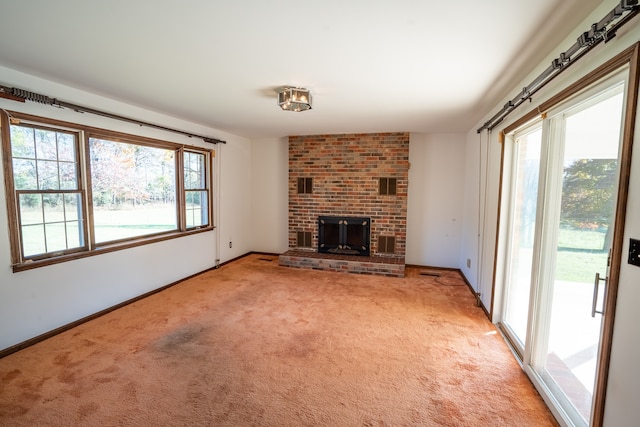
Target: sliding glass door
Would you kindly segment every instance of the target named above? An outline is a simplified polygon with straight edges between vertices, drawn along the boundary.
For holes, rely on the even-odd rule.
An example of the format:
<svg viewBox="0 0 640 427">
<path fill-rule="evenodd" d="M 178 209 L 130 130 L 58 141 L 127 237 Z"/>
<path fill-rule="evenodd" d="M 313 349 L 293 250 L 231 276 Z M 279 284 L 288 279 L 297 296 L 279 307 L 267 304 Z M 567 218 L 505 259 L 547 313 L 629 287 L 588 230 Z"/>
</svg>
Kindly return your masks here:
<svg viewBox="0 0 640 427">
<path fill-rule="evenodd" d="M 503 302 L 501 316 L 501 326 L 522 360 L 524 368 L 558 417 L 568 425 L 590 426 L 601 339 L 603 304 L 606 291 L 618 188 L 622 128 L 627 72 L 619 72 L 557 107 L 533 123 L 512 133 L 505 143 L 511 144 L 507 240 L 504 259 Z"/>
<path fill-rule="evenodd" d="M 541 257 L 538 300 L 536 310 L 537 320 L 530 364 L 576 425 L 589 425 L 595 381 L 602 317 L 602 304 L 608 273 L 608 261 L 617 193 L 620 138 L 623 106 L 623 82 L 612 82 L 613 86 L 549 119 L 549 152 L 552 158 L 548 162 L 545 211 L 541 233 Z"/>
<path fill-rule="evenodd" d="M 537 206 L 542 132 L 541 124 L 538 123 L 517 133 L 514 137 L 512 164 L 513 169 L 511 186 L 512 188 L 510 234 L 507 263 L 508 267 L 507 288 L 505 292 L 505 303 L 503 317 L 503 324 L 508 330 L 511 341 L 518 353 L 522 357 L 526 340 L 531 286 L 532 268 Z"/>
</svg>

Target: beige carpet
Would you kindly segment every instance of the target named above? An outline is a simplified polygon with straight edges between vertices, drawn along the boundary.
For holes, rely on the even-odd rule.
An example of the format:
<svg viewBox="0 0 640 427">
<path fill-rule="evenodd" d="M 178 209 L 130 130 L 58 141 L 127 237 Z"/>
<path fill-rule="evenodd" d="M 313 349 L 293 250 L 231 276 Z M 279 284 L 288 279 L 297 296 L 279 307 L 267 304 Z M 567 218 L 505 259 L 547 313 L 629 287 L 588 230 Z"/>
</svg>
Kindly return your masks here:
<svg viewBox="0 0 640 427">
<path fill-rule="evenodd" d="M 292 269 L 278 266 L 276 256 L 251 255 L 89 322 L 0 360 L 0 426 L 533 426 L 556 425 L 555 421 L 501 339 L 457 273 L 445 272 L 439 277 L 421 275 L 419 270 L 409 269 L 408 278 L 400 279 Z"/>
</svg>

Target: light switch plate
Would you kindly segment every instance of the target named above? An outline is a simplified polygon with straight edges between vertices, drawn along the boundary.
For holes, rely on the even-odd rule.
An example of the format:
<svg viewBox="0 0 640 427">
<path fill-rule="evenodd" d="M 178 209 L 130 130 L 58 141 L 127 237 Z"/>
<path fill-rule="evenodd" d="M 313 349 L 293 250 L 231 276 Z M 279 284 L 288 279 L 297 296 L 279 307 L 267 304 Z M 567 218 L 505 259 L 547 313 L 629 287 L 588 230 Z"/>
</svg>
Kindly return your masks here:
<svg viewBox="0 0 640 427">
<path fill-rule="evenodd" d="M 628 263 L 640 267 L 640 240 L 631 238 L 630 240 L 629 251 L 629 256 Z"/>
</svg>

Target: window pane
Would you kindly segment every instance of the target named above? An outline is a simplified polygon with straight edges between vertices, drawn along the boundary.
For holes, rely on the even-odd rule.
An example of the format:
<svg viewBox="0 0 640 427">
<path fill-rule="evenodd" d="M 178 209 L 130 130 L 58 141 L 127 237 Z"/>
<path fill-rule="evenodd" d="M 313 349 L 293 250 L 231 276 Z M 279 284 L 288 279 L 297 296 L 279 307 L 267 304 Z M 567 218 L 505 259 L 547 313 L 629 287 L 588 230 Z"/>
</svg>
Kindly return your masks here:
<svg viewBox="0 0 640 427">
<path fill-rule="evenodd" d="M 15 159 L 14 157 L 13 162 L 14 186 L 16 190 L 34 190 L 38 189 L 37 181 L 36 164 L 36 160 L 29 160 Z"/>
<path fill-rule="evenodd" d="M 58 155 L 58 160 L 61 161 L 72 162 L 76 163 L 76 159 L 75 140 L 74 135 L 65 133 L 57 133 Z"/>
<path fill-rule="evenodd" d="M 184 173 L 185 189 L 205 189 L 205 166 L 204 168 L 205 157 L 203 154 L 188 152 L 184 152 Z"/>
<path fill-rule="evenodd" d="M 530 293 L 532 278 L 533 249 L 537 207 L 539 173 L 542 137 L 541 128 L 537 128 L 531 132 L 517 138 L 517 152 L 516 165 L 514 166 L 511 238 L 510 251 L 508 255 L 509 268 L 508 275 L 508 286 L 506 290 L 506 302 L 504 320 L 514 333 L 519 346 L 522 350 L 526 342 L 526 336 Z"/>
<path fill-rule="evenodd" d="M 76 164 L 68 162 L 60 162 L 58 165 L 59 171 L 60 189 L 71 190 L 78 188 L 77 179 Z"/>
<path fill-rule="evenodd" d="M 43 194 L 44 215 L 45 223 L 59 222 L 63 222 L 65 218 L 64 215 L 64 208 L 62 195 L 58 193 L 54 194 Z"/>
<path fill-rule="evenodd" d="M 77 221 L 70 221 L 66 223 L 66 236 L 69 249 L 70 248 L 76 248 L 80 247 L 84 245 L 83 231 L 79 222 Z"/>
<path fill-rule="evenodd" d="M 35 134 L 36 154 L 38 159 L 43 160 L 57 160 L 56 132 L 39 129 L 35 129 Z"/>
<path fill-rule="evenodd" d="M 19 194 L 20 218 L 22 225 L 40 224 L 44 223 L 42 205 L 42 195 L 38 194 Z"/>
<path fill-rule="evenodd" d="M 19 126 L 11 126 L 10 131 L 11 135 L 12 157 L 17 158 L 15 157 L 35 159 L 34 133 L 33 129 Z"/>
<path fill-rule="evenodd" d="M 61 251 L 67 249 L 66 234 L 66 230 L 64 222 L 59 223 L 45 224 L 46 240 L 46 248 L 47 252 L 52 252 Z"/>
<path fill-rule="evenodd" d="M 78 194 L 64 194 L 65 217 L 67 221 L 76 221 L 82 218 L 81 205 L 81 196 L 78 192 Z"/>
<path fill-rule="evenodd" d="M 190 228 L 207 225 L 208 223 L 208 200 L 206 191 L 186 191 L 186 224 L 187 228 Z"/>
<path fill-rule="evenodd" d="M 173 150 L 143 146 L 136 144 L 118 142 L 94 138 L 90 138 L 90 155 L 96 243 L 105 242 L 153 234 L 177 229 L 177 222 L 175 188 L 175 154 Z"/>
<path fill-rule="evenodd" d="M 23 254 L 24 257 L 28 257 L 45 253 L 46 251 L 45 247 L 44 228 L 44 224 L 40 224 L 36 225 L 25 225 L 21 227 L 22 234 Z"/>
<path fill-rule="evenodd" d="M 43 190 L 54 190 L 59 189 L 58 175 L 58 171 L 57 162 L 53 161 L 49 161 L 37 160 L 38 185 L 38 189 Z"/>
</svg>

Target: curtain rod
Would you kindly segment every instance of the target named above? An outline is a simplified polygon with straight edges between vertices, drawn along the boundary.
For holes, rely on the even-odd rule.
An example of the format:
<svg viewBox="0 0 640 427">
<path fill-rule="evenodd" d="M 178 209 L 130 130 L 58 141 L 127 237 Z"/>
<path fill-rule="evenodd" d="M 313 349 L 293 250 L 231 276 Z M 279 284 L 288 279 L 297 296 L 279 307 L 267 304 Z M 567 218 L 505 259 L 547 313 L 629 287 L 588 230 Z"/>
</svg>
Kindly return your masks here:
<svg viewBox="0 0 640 427">
<path fill-rule="evenodd" d="M 603 41 L 607 42 L 614 38 L 618 29 L 624 25 L 639 12 L 638 0 L 621 0 L 619 4 L 598 22 L 593 24 L 588 31 L 582 33 L 574 44 L 552 61 L 551 65 L 545 70 L 511 100 L 506 103 L 503 108 L 480 127 L 476 133 L 480 133 L 486 129 L 490 131 L 506 118 L 510 113 L 527 100 L 531 100 L 533 95 L 539 90 L 596 46 Z M 622 17 L 626 13 L 624 17 L 609 29 L 606 29 L 608 25 Z"/>
<path fill-rule="evenodd" d="M 184 131 L 130 118 L 123 116 L 102 111 L 87 107 L 82 106 L 53 98 L 40 94 L 17 88 L 0 85 L 0 95 L 5 98 L 23 102 L 27 100 L 57 107 L 71 109 L 77 112 L 88 113 L 135 124 L 142 126 L 158 129 L 191 137 L 201 138 L 205 142 L 215 144 L 221 143 L 226 145 L 226 141 L 191 133 Z"/>
</svg>

